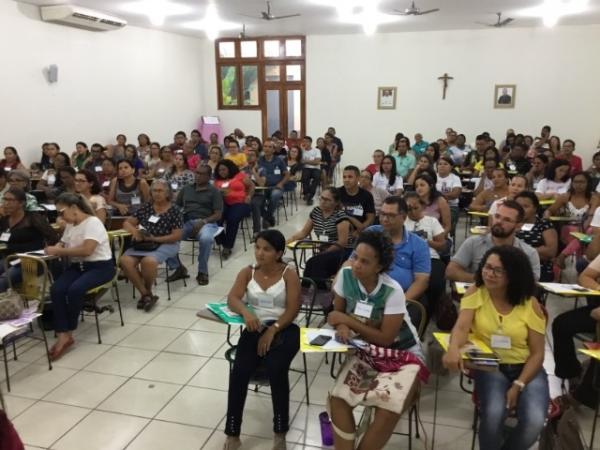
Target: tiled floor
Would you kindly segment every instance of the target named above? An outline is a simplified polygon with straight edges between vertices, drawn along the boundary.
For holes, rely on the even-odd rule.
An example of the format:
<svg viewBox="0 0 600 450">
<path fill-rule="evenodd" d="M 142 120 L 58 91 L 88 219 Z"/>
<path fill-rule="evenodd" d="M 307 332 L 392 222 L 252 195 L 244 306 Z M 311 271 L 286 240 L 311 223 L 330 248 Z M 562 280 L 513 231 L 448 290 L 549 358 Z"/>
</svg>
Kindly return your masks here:
<svg viewBox="0 0 600 450">
<path fill-rule="evenodd" d="M 224 298 L 239 269 L 253 261 L 252 247 L 245 253 L 239 239 L 233 256 L 220 269 L 217 254 L 210 258 L 211 277 L 209 286 L 199 287 L 191 277 L 186 288 L 180 281 L 172 284 L 171 301 L 167 301 L 166 285 L 161 281 L 156 292 L 162 298 L 150 314 L 138 311 L 132 298 L 130 285 L 120 284 L 125 326 L 121 327 L 117 314 L 105 316 L 101 323 L 103 345 L 98 345 L 94 323 L 88 319 L 76 332 L 77 345 L 49 371 L 42 346 L 34 342 L 24 343 L 18 361 L 10 361 L 12 392 L 5 395 L 9 412 L 28 449 L 85 450 L 190 450 L 222 448 L 224 420 L 227 399 L 228 365 L 223 355 L 227 347 L 225 326 L 196 318 L 195 312 L 206 303 Z M 322 448 L 317 414 L 323 411 L 326 395 L 332 384 L 328 367 L 321 356 L 309 355 L 308 360 L 311 405 L 306 406 L 304 381 L 300 375 L 291 372 L 292 391 L 290 408 L 292 419 L 288 448 L 296 450 Z M 435 431 L 435 449 L 470 449 L 473 406 L 469 396 L 459 389 L 457 376 L 439 378 L 437 417 Z M 245 449 L 269 449 L 271 442 L 271 405 L 269 397 L 250 391 L 246 407 L 242 436 Z M 423 389 L 420 408 L 424 431 L 420 440 L 413 440 L 413 449 L 425 449 L 422 439 L 426 435 L 430 449 L 433 435 L 434 381 L 433 377 L 430 385 Z M 287 235 L 305 222 L 309 207 L 300 206 L 300 213 L 296 213 L 280 229 Z M 551 297 L 548 306 L 551 316 L 572 307 L 572 302 Z M 580 416 L 585 436 L 589 437 L 593 412 L 581 409 Z M 388 445 L 389 449 L 409 448 L 406 437 L 394 435 Z M 554 366 L 548 342 L 547 369 L 552 375 Z M 559 391 L 557 380 L 551 376 L 553 394 Z M 183 256 L 184 263 L 194 271 L 190 256 Z M 398 429 L 407 430 L 407 421 L 402 419 Z M 293 367 L 301 367 L 301 357 L 296 357 Z"/>
</svg>

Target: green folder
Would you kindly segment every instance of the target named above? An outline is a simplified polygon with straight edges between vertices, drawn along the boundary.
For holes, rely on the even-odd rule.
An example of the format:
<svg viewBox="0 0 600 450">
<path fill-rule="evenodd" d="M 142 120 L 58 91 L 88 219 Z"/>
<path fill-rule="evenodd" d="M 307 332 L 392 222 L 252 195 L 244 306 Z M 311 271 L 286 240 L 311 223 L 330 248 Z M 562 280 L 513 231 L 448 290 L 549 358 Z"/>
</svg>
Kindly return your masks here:
<svg viewBox="0 0 600 450">
<path fill-rule="evenodd" d="M 226 324 L 241 325 L 245 324 L 244 320 L 242 316 L 230 310 L 227 303 L 208 303 L 205 307 L 214 314 Z M 250 305 L 246 305 L 249 310 L 254 313 L 254 308 Z"/>
</svg>

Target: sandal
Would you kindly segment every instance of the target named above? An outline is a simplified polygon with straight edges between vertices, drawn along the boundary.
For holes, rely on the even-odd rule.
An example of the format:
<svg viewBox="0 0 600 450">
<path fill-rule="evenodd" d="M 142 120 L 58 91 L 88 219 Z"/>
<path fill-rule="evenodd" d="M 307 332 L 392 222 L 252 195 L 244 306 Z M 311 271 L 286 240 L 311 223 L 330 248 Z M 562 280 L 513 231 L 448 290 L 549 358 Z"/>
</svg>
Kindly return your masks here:
<svg viewBox="0 0 600 450">
<path fill-rule="evenodd" d="M 143 308 L 145 312 L 149 312 L 154 306 L 157 302 L 159 298 L 158 296 L 146 296 L 146 301 L 143 307 Z"/>
<path fill-rule="evenodd" d="M 66 342 L 63 346 L 59 348 L 56 344 L 51 348 L 49 352 L 51 361 L 55 361 L 62 357 L 67 350 L 74 344 L 74 339 L 72 338 Z"/>
</svg>

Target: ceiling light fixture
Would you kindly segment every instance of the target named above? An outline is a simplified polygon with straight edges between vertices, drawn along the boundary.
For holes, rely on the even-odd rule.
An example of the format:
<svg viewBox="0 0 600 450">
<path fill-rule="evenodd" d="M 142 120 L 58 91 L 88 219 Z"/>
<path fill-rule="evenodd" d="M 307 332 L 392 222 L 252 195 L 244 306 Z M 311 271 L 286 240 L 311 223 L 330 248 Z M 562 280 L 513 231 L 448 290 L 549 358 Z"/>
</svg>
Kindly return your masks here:
<svg viewBox="0 0 600 450">
<path fill-rule="evenodd" d="M 193 9 L 188 6 L 166 0 L 141 0 L 141 1 L 126 3 L 121 7 L 122 10 L 133 14 L 146 15 L 149 19 L 152 25 L 157 26 L 162 26 L 166 18 L 170 16 L 181 15 L 190 13 Z"/>
<path fill-rule="evenodd" d="M 561 17 L 585 12 L 588 8 L 588 0 L 544 0 L 543 4 L 536 7 L 529 8 L 521 11 L 520 15 L 528 17 L 541 17 L 545 26 L 548 27 L 552 27 L 557 24 Z"/>
<path fill-rule="evenodd" d="M 183 25 L 184 27 L 192 29 L 204 30 L 209 40 L 214 40 L 218 37 L 220 32 L 226 30 L 236 29 L 241 27 L 241 25 L 237 23 L 229 22 L 223 20 L 219 17 L 217 9 L 214 3 L 210 3 L 207 7 L 205 15 L 203 19 L 199 21 L 189 22 Z"/>
<path fill-rule="evenodd" d="M 378 7 L 381 0 L 312 0 L 313 3 L 324 6 L 335 7 L 338 13 L 338 20 L 343 23 L 354 24 L 361 25 L 366 35 L 371 35 L 375 33 L 379 25 L 384 24 L 397 22 L 400 16 L 394 16 L 382 13 L 379 11 Z"/>
</svg>

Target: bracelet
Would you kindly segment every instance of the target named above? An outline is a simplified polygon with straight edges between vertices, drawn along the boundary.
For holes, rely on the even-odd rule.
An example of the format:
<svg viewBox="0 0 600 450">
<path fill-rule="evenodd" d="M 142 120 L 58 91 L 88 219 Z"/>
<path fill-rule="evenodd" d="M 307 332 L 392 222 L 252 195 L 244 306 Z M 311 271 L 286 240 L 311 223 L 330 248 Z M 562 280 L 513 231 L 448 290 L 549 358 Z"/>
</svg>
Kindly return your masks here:
<svg viewBox="0 0 600 450">
<path fill-rule="evenodd" d="M 278 333 L 280 330 L 280 326 L 278 322 L 274 322 L 272 325 L 276 330 Z"/>
<path fill-rule="evenodd" d="M 523 390 L 525 387 L 526 386 L 525 383 L 517 379 L 513 381 L 513 385 L 514 385 L 518 386 L 519 390 L 519 391 L 523 391 Z"/>
</svg>

